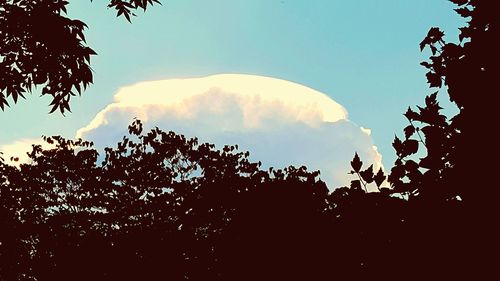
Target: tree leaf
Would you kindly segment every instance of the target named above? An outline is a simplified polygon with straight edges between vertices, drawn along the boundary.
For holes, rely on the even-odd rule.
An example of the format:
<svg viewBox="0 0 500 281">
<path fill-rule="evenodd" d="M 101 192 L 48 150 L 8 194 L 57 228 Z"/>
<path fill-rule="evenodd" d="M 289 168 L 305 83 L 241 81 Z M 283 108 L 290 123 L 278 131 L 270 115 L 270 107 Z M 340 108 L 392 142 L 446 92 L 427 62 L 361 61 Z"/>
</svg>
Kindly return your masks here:
<svg viewBox="0 0 500 281">
<path fill-rule="evenodd" d="M 415 133 L 415 127 L 412 125 L 408 125 L 408 126 L 404 128 L 405 138 L 408 139 Z"/>
<path fill-rule="evenodd" d="M 465 18 L 473 16 L 472 15 L 472 11 L 470 10 L 466 7 L 462 7 L 462 8 L 455 9 L 456 12 L 461 16 Z"/>
<path fill-rule="evenodd" d="M 362 166 L 362 162 L 359 157 L 357 153 L 355 153 L 355 155 L 352 161 L 351 162 L 351 166 L 355 172 L 359 172 Z"/>
<path fill-rule="evenodd" d="M 392 144 L 394 148 L 396 151 L 397 155 L 401 156 L 402 152 L 403 154 L 404 147 L 401 140 L 400 140 L 396 135 Z"/>
<path fill-rule="evenodd" d="M 434 27 L 430 29 L 427 35 L 427 36 L 430 40 L 431 43 L 435 43 L 436 42 L 441 41 L 444 35 L 444 31 L 443 33 L 438 27 Z"/>
<path fill-rule="evenodd" d="M 419 114 L 415 112 L 409 107 L 408 108 L 405 114 L 404 115 L 409 121 L 416 120 L 418 119 L 419 115 Z"/>
<path fill-rule="evenodd" d="M 464 4 L 468 3 L 468 0 L 448 0 L 451 2 L 460 6 L 464 5 Z"/>
<path fill-rule="evenodd" d="M 385 181 L 386 177 L 383 171 L 382 172 L 382 168 L 379 168 L 379 170 L 375 176 L 373 178 L 378 188 L 379 187 L 380 187 L 383 182 Z"/>
<path fill-rule="evenodd" d="M 350 187 L 351 189 L 360 190 L 362 189 L 360 180 L 352 180 L 350 184 Z"/>
<path fill-rule="evenodd" d="M 372 163 L 366 170 L 362 171 L 360 171 L 360 174 L 363 180 L 367 183 L 369 183 L 373 182 L 374 178 L 373 165 Z"/>
<path fill-rule="evenodd" d="M 423 62 L 422 62 L 419 64 L 429 69 L 432 67 L 432 64 L 429 63 L 425 61 Z"/>
<path fill-rule="evenodd" d="M 405 156 L 412 155 L 410 154 L 415 154 L 418 150 L 418 141 L 413 139 L 408 139 L 403 142 L 405 152 Z"/>
<path fill-rule="evenodd" d="M 430 87 L 435 87 L 439 88 L 443 85 L 442 84 L 441 76 L 437 74 L 434 72 L 429 72 L 426 74 L 427 82 L 429 83 Z"/>
</svg>

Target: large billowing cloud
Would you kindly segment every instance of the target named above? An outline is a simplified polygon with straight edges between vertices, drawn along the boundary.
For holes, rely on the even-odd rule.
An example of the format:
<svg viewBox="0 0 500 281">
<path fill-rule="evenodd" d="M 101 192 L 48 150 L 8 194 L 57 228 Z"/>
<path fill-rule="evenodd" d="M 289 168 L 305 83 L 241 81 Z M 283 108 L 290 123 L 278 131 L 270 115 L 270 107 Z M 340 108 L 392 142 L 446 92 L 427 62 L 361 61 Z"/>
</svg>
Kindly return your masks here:
<svg viewBox="0 0 500 281">
<path fill-rule="evenodd" d="M 127 126 L 134 117 L 140 118 L 147 127 L 157 126 L 164 130 L 171 130 L 192 137 L 196 136 L 202 141 L 211 142 L 221 147 L 225 144 L 238 144 L 241 150 L 249 150 L 253 161 L 262 161 L 264 167 L 272 166 L 278 168 L 290 165 L 305 165 L 311 170 L 320 170 L 322 179 L 327 183 L 330 189 L 348 184 L 352 178 L 347 173 L 355 150 L 366 163 L 374 163 L 375 168 L 381 167 L 381 156 L 374 145 L 369 131 L 348 120 L 345 108 L 324 94 L 304 86 L 288 81 L 266 77 L 249 75 L 224 74 L 200 78 L 176 79 L 143 82 L 122 88 L 115 94 L 115 101 L 99 112 L 91 122 L 77 132 L 77 136 L 94 141 L 98 147 L 113 145 L 126 134 Z"/>
</svg>

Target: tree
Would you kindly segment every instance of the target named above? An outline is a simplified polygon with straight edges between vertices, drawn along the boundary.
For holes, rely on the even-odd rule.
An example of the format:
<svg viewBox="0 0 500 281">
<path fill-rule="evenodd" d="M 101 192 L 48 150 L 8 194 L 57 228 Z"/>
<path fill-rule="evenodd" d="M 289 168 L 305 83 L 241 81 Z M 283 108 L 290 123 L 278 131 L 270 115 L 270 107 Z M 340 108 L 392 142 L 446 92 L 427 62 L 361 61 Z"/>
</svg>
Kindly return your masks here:
<svg viewBox="0 0 500 281">
<path fill-rule="evenodd" d="M 359 158 L 355 157 L 351 166 L 359 178 L 356 184 L 329 192 L 324 183 L 317 179 L 319 172 L 309 172 L 305 167 L 261 170 L 260 163 L 250 162 L 248 152 L 239 152 L 237 146 L 226 146 L 218 151 L 213 145 L 156 128 L 142 134 L 142 124 L 136 120 L 129 128 L 130 135 L 100 156 L 89 141 L 63 139 L 57 136 L 43 138 L 54 147 L 47 150 L 36 144 L 29 154 L 30 162 L 12 166 L 0 159 L 0 262 L 0 280 L 118 280 L 129 279 L 248 280 L 282 278 L 288 279 L 307 278 L 322 280 L 335 277 L 344 278 L 390 277 L 412 272 L 416 267 L 421 274 L 462 274 L 454 267 L 465 268 L 468 261 L 459 245 L 469 233 L 462 231 L 464 214 L 459 204 L 449 204 L 422 209 L 420 205 L 381 192 L 367 193 L 362 188 L 360 181 L 380 183 L 381 179 L 368 168 L 363 170 Z M 432 236 L 427 233 L 424 229 L 432 229 Z"/>
<path fill-rule="evenodd" d="M 458 0 L 450 0 L 458 6 L 455 10 L 460 16 L 469 19 L 465 27 L 460 28 L 459 44 L 444 42 L 444 33 L 437 27 L 432 27 L 420 45 L 422 50 L 428 47 L 432 54 L 429 61 L 422 62 L 423 66 L 429 70 L 426 75 L 430 87 L 439 89 L 445 87 L 449 98 L 457 107 L 458 113 L 450 119 L 442 114 L 437 98 L 438 91 L 426 97 L 424 106 L 415 111 L 409 108 L 405 115 L 410 124 L 404 129 L 405 137 L 402 141 L 396 137 L 393 144 L 398 156 L 397 160 L 391 174 L 390 179 L 396 191 L 431 200 L 463 200 L 478 207 L 482 205 L 485 199 L 484 193 L 494 192 L 488 188 L 491 184 L 489 179 L 480 175 L 489 169 L 490 158 L 490 150 L 493 145 L 490 137 L 485 136 L 484 124 L 494 125 L 491 119 L 492 105 L 485 96 L 496 88 L 495 76 L 498 72 L 497 51 L 492 43 L 498 34 L 498 24 L 494 5 L 492 1 Z M 408 157 L 416 154 L 419 148 L 424 148 L 428 154 L 419 160 Z"/>
<path fill-rule="evenodd" d="M 468 261 L 462 266 L 470 272 L 489 274 L 495 266 L 488 257 L 492 254 L 490 249 L 496 245 L 496 227 L 492 224 L 498 213 L 498 193 L 495 181 L 496 156 L 494 152 L 496 145 L 494 138 L 488 135 L 486 128 L 495 128 L 496 124 L 494 103 L 491 95 L 497 88 L 496 82 L 498 71 L 498 51 L 494 43 L 499 34 L 497 11 L 493 1 L 464 0 L 449 0 L 458 6 L 455 10 L 460 16 L 468 19 L 467 26 L 460 28 L 459 44 L 444 42 L 444 34 L 438 27 L 431 28 L 426 37 L 420 44 L 421 49 L 428 47 L 432 54 L 429 60 L 421 64 L 429 70 L 426 76 L 431 88 L 446 90 L 450 101 L 456 105 L 458 113 L 450 119 L 442 113 L 437 98 L 438 91 L 426 97 L 424 106 L 415 111 L 409 108 L 405 115 L 410 124 L 404 129 L 405 139 L 395 138 L 393 145 L 396 150 L 398 157 L 389 177 L 395 192 L 408 195 L 413 203 L 420 207 L 414 211 L 424 213 L 428 210 L 432 210 L 434 214 L 449 213 L 442 207 L 458 205 L 458 209 L 453 208 L 455 214 L 442 219 L 441 223 L 459 220 L 458 227 L 454 233 L 444 231 L 438 235 L 446 234 L 447 240 L 462 237 L 455 242 L 464 260 Z M 416 154 L 419 148 L 424 148 L 426 155 L 418 160 L 411 156 Z M 450 254 L 457 248 L 448 248 Z M 476 259 L 467 259 L 471 256 Z"/>
<path fill-rule="evenodd" d="M 38 86 L 42 87 L 41 95 L 50 95 L 52 99 L 50 113 L 58 110 L 62 113 L 70 110 L 70 99 L 77 94 L 80 95 L 93 80 L 92 71 L 90 65 L 91 56 L 96 55 L 95 51 L 86 45 L 84 31 L 86 24 L 80 20 L 68 18 L 64 16 L 68 2 L 63 0 L 1 0 L 0 5 L 0 107 L 3 111 L 9 104 L 9 98 L 15 103 Z M 134 10 L 141 9 L 145 10 L 159 0 L 111 0 L 107 7 L 117 9 L 117 16 L 124 16 L 129 22 Z"/>
<path fill-rule="evenodd" d="M 0 268 L 0 280 L 17 280 L 33 278 L 37 280 L 60 280 L 69 276 L 78 280 L 156 279 L 161 276 L 178 280 L 183 278 L 219 280 L 226 270 L 220 263 L 227 262 L 222 252 L 224 242 L 231 235 L 228 226 L 235 222 L 246 224 L 245 207 L 254 207 L 255 200 L 267 200 L 269 207 L 280 207 L 282 216 L 292 223 L 294 216 L 286 213 L 307 202 L 300 210 L 309 210 L 312 214 L 323 211 L 326 207 L 327 187 L 316 179 L 318 173 L 308 172 L 305 167 L 263 171 L 258 163 L 249 162 L 249 152 L 238 152 L 236 146 L 227 146 L 217 151 L 212 144 L 199 144 L 197 138 L 189 139 L 171 132 L 164 132 L 156 128 L 142 135 L 142 124 L 136 120 L 129 128 L 130 137 L 126 137 L 114 148 L 106 148 L 102 158 L 92 147 L 92 143 L 80 140 L 67 140 L 57 136 L 43 138 L 55 148 L 44 150 L 37 144 L 29 154 L 30 162 L 13 167 L 1 161 L 0 196 L 1 222 L 12 230 L 8 236 L 0 236 L 0 258 L 5 258 Z M 289 205 L 276 204 L 282 194 Z M 259 224 L 264 224 L 265 212 Z M 15 251 L 18 256 L 6 256 Z"/>
</svg>

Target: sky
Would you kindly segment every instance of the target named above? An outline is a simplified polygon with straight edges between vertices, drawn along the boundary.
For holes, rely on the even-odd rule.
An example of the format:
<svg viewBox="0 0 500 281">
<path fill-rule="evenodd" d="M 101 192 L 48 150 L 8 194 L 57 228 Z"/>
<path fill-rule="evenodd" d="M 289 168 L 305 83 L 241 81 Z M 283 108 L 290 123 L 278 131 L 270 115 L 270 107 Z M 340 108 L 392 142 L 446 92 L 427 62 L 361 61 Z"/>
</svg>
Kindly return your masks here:
<svg viewBox="0 0 500 281">
<path fill-rule="evenodd" d="M 366 142 L 366 147 L 376 146 L 385 167 L 390 169 L 396 157 L 391 145 L 395 134 L 402 135 L 402 130 L 407 124 L 403 114 L 408 106 L 422 103 L 425 95 L 433 92 L 426 86 L 425 69 L 418 64 L 430 54 L 420 51 L 418 45 L 430 27 L 439 26 L 445 31 L 447 40 L 456 41 L 458 28 L 464 24 L 454 12 L 452 4 L 445 0 L 354 0 L 350 1 L 324 0 L 216 0 L 209 1 L 179 0 L 162 1 L 164 5 L 151 7 L 146 13 L 138 12 L 131 25 L 122 18 L 116 18 L 114 10 L 107 9 L 105 0 L 89 1 L 71 1 L 68 9 L 69 17 L 81 19 L 89 26 L 86 32 L 87 43 L 99 54 L 91 59 L 94 72 L 94 83 L 83 95 L 72 100 L 72 112 L 62 116 L 58 113 L 48 114 L 50 97 L 41 98 L 35 93 L 0 114 L 0 150 L 14 145 L 39 139 L 41 135 L 61 135 L 71 138 L 76 136 L 78 130 L 87 126 L 110 105 L 118 102 L 117 97 L 125 88 L 139 85 L 136 91 L 144 91 L 142 82 L 183 78 L 197 78 L 221 74 L 241 74 L 270 77 L 300 85 L 326 95 L 346 110 L 348 123 L 359 128 L 356 134 L 363 138 L 368 134 L 357 134 L 370 130 L 370 140 Z M 339 143 L 333 141 L 329 144 L 338 146 L 337 152 L 350 152 L 352 140 Z M 117 126 L 129 123 L 130 114 L 121 114 Z M 219 85 L 223 94 L 228 86 L 226 81 Z M 283 121 L 275 128 L 283 128 L 292 123 Z M 312 134 L 308 130 L 298 130 L 294 134 Z M 104 145 L 111 145 L 116 142 L 110 137 Z M 332 161 L 346 161 L 346 159 L 332 156 Z M 282 93 L 281 100 L 293 98 Z M 164 130 L 171 130 L 167 121 Z M 97 137 L 98 130 L 90 135 Z M 324 135 L 317 130 L 313 134 Z M 258 89 L 269 90 L 263 86 Z"/>
</svg>

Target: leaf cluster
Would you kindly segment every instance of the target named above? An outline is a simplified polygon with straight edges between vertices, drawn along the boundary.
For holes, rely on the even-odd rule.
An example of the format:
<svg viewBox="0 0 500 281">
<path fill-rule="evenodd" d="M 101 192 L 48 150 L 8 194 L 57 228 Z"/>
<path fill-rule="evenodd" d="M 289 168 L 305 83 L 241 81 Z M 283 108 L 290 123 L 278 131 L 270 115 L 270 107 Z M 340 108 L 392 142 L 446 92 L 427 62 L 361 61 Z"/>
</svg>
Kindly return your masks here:
<svg viewBox="0 0 500 281">
<path fill-rule="evenodd" d="M 68 1 L 60 0 L 2 0 L 0 4 L 0 109 L 4 110 L 13 103 L 17 103 L 20 98 L 24 98 L 36 88 L 41 88 L 40 92 L 41 96 L 51 96 L 50 113 L 59 110 L 62 114 L 71 110 L 70 105 L 71 98 L 82 93 L 93 81 L 93 75 L 89 60 L 97 53 L 86 44 L 84 30 L 88 27 L 83 21 L 66 17 Z M 134 15 L 133 11 L 139 9 L 146 11 L 147 7 L 161 3 L 156 0 L 131 0 L 127 1 L 111 0 L 107 7 L 117 9 L 117 16 L 123 16 L 130 22 L 130 17 Z"/>
<path fill-rule="evenodd" d="M 131 16 L 137 16 L 133 11 L 140 9 L 146 11 L 148 7 L 156 3 L 161 5 L 160 1 L 156 0 L 111 0 L 107 7 L 114 8 L 117 12 L 117 17 L 121 16 L 125 17 L 127 21 L 131 22 Z"/>
<path fill-rule="evenodd" d="M 493 2 L 485 1 L 450 0 L 459 7 L 454 10 L 462 17 L 468 19 L 467 26 L 460 28 L 459 43 L 449 43 L 444 40 L 444 33 L 437 27 L 432 27 L 420 45 L 421 50 L 429 48 L 432 54 L 429 60 L 420 64 L 429 70 L 426 75 L 430 87 L 446 90 L 450 101 L 456 105 L 458 113 L 450 119 L 444 115 L 437 99 L 438 91 L 426 97 L 424 106 L 418 106 L 416 111 L 410 108 L 404 114 L 410 124 L 404 130 L 404 139 L 395 138 L 393 144 L 398 157 L 389 177 L 391 184 L 395 191 L 409 195 L 435 200 L 449 200 L 478 198 L 470 187 L 482 181 L 477 177 L 481 172 L 479 163 L 484 163 L 488 154 L 488 141 L 481 137 L 484 133 L 478 123 L 488 123 L 485 112 L 492 112 L 488 100 L 482 99 L 480 95 L 495 89 L 494 76 L 497 67 L 494 58 L 497 52 L 491 43 L 498 29 Z"/>
<path fill-rule="evenodd" d="M 81 93 L 93 80 L 91 69 L 89 65 L 91 56 L 96 54 L 91 48 L 85 45 L 84 30 L 87 26 L 82 21 L 70 19 L 64 16 L 66 12 L 67 1 L 39 0 L 30 1 L 13 0 L 0 2 L 0 108 L 4 109 L 9 104 L 8 97 L 15 103 L 38 86 L 42 87 L 41 95 L 48 95 L 52 97 L 51 112 L 58 110 L 62 113 L 71 109 L 69 104 L 71 97 Z"/>
<path fill-rule="evenodd" d="M 363 163 L 356 152 L 351 163 L 352 170 L 348 173 L 352 174 L 356 174 L 359 179 L 351 181 L 350 189 L 363 190 L 368 193 L 367 184 L 375 182 L 376 186 L 379 191 L 388 189 L 381 186 L 387 178 L 382 169 L 381 166 L 378 171 L 375 175 L 373 169 L 373 164 L 364 170 L 362 170 Z"/>
</svg>

